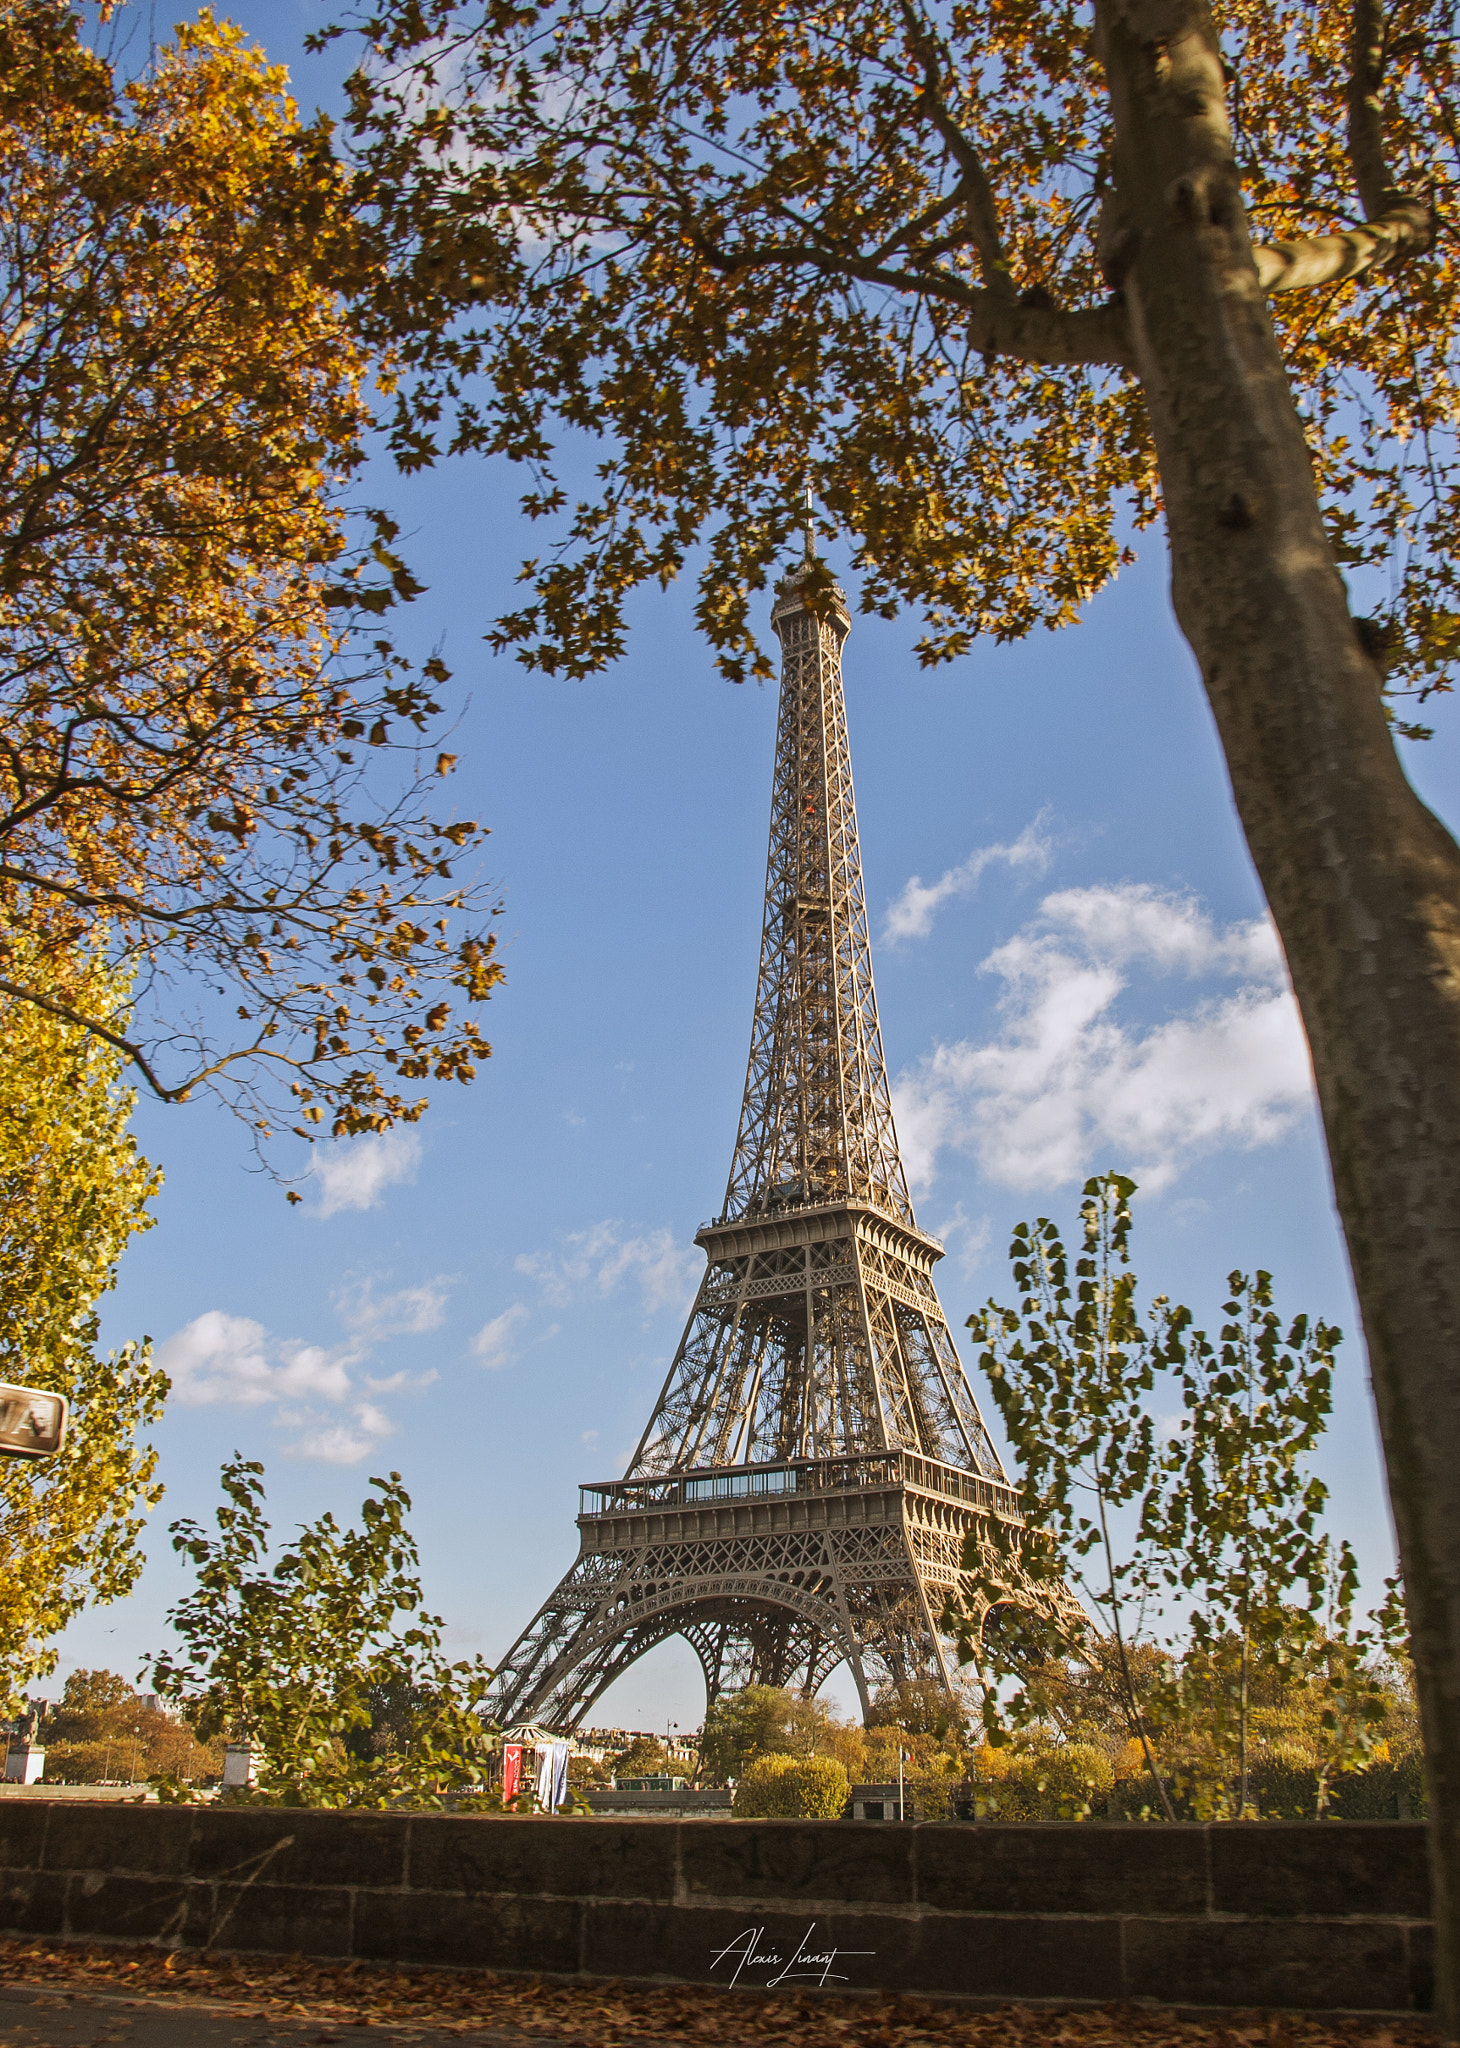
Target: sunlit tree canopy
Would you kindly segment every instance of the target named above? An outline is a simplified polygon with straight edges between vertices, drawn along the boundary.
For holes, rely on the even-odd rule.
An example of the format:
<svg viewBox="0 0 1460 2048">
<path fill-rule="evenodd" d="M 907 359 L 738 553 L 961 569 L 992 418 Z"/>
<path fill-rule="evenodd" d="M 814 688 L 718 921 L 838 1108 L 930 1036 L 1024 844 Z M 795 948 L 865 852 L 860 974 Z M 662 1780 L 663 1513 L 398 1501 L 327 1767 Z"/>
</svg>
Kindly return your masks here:
<svg viewBox="0 0 1460 2048">
<path fill-rule="evenodd" d="M 345 300 L 369 269 L 326 123 L 301 124 L 277 69 L 206 12 L 128 83 L 84 43 L 66 7 L 27 0 L 0 9 L 0 988 L 110 1036 L 156 1093 L 174 1099 L 210 1085 L 267 1131 L 279 1113 L 344 1134 L 418 1114 L 427 1077 L 468 1079 L 487 1048 L 470 1013 L 499 977 L 478 887 L 454 873 L 482 836 L 439 804 L 451 758 L 431 743 L 444 667 L 409 668 L 380 628 L 380 614 L 419 588 L 397 554 L 390 519 L 351 504 L 376 390 Z M 63 964 L 102 935 L 129 978 L 131 1019 L 94 1010 Z M 38 933 L 51 984 L 28 980 L 7 931 Z"/>
<path fill-rule="evenodd" d="M 530 664 L 582 673 L 619 651 L 626 592 L 678 573 L 695 543 L 708 542 L 698 616 L 732 674 L 767 673 L 748 611 L 797 523 L 805 485 L 855 543 L 866 608 L 922 607 L 926 661 L 1072 619 L 1159 507 L 1160 491 L 1121 282 L 1132 251 L 1110 186 L 1111 113 L 1089 8 L 1076 5 L 735 5 L 482 6 L 438 0 L 383 9 L 362 25 L 369 55 L 355 82 L 356 137 L 403 260 L 377 314 L 411 361 L 394 426 L 406 462 L 462 445 L 511 456 L 533 472 L 523 503 L 551 538 L 527 571 L 527 600 L 496 629 Z M 1243 189 L 1339 559 L 1390 578 L 1376 631 L 1395 689 L 1443 687 L 1460 620 L 1456 586 L 1455 313 L 1456 47 L 1446 6 L 1411 0 L 1394 9 L 1371 68 L 1389 153 L 1367 226 L 1350 159 L 1350 8 L 1238 3 L 1219 10 Z M 558 458 L 586 435 L 603 444 L 592 490 L 571 496 Z"/>
</svg>

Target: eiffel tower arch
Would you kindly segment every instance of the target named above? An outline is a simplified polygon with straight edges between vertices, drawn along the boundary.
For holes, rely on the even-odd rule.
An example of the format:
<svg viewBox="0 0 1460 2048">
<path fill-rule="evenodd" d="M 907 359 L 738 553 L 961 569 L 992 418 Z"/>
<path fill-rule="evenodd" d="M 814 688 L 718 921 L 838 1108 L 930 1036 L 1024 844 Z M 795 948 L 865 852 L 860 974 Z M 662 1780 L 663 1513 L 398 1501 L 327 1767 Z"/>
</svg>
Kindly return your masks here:
<svg viewBox="0 0 1460 2048">
<path fill-rule="evenodd" d="M 695 1234 L 708 1265 L 659 1399 L 624 1478 L 580 1489 L 579 1557 L 500 1665 L 493 1708 L 505 1725 L 529 1719 L 570 1732 L 609 1684 L 654 1646 L 680 1634 L 698 1654 L 709 1698 L 749 1682 L 792 1686 L 809 1696 L 845 1660 L 865 1711 L 878 1684 L 918 1678 L 952 1690 L 957 1666 L 939 1623 L 947 1595 L 965 1587 L 959 1564 L 968 1535 L 1017 1518 L 1016 1501 L 964 1373 L 932 1279 L 943 1246 L 917 1227 L 897 1144 L 873 980 L 841 673 L 850 612 L 839 588 L 820 617 L 803 595 L 812 561 L 809 532 L 806 564 L 778 584 L 772 619 L 783 653 L 760 969 L 743 1106 L 723 1208 Z"/>
</svg>

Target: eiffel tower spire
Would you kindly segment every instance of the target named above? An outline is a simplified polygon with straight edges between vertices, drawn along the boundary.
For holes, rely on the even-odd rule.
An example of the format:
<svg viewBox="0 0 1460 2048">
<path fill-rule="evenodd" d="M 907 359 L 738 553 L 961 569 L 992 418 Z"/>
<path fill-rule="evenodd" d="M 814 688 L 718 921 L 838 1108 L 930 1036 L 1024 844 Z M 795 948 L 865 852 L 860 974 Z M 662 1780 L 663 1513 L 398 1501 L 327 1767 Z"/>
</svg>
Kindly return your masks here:
<svg viewBox="0 0 1460 2048">
<path fill-rule="evenodd" d="M 861 1199 L 910 1225 L 914 1218 L 896 1142 L 872 973 L 839 655 L 850 625 L 844 592 L 833 585 L 827 614 L 819 618 L 802 596 L 816 566 L 808 530 L 805 565 L 779 585 L 772 618 L 783 656 L 760 974 L 745 1095 L 725 1203 L 726 1216 L 757 1213 L 790 1199 Z"/>
<path fill-rule="evenodd" d="M 699 1653 L 709 1696 L 744 1682 L 796 1684 L 809 1695 L 846 1660 L 866 1709 L 875 1684 L 920 1677 L 952 1689 L 955 1671 L 940 1619 L 948 1595 L 962 1590 L 961 1551 L 968 1534 L 1017 1514 L 1015 1501 L 964 1374 L 931 1277 L 944 1248 L 918 1228 L 899 1155 L 874 989 L 841 673 L 850 614 L 845 595 L 820 569 L 809 522 L 803 563 L 777 585 L 772 619 L 783 653 L 760 968 L 744 1097 L 723 1210 L 696 1233 L 708 1265 L 661 1395 L 623 1480 L 582 1489 L 579 1559 L 500 1666 L 495 1688 L 498 1717 L 574 1728 L 605 1686 L 656 1643 L 681 1633 Z"/>
</svg>

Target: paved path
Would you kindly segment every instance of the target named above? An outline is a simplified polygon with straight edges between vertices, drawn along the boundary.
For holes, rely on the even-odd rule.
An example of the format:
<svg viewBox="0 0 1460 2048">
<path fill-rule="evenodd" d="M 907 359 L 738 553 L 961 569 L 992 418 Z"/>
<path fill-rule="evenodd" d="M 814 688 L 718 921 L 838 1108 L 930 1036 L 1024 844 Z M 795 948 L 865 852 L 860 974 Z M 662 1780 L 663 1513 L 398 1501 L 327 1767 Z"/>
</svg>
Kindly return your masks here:
<svg viewBox="0 0 1460 2048">
<path fill-rule="evenodd" d="M 0 2048 L 128 2048 L 314 2048 L 314 2044 L 360 2044 L 397 2044 L 397 2048 L 532 2048 L 538 2048 L 545 2036 L 517 2031 L 389 2024 L 332 2023 L 210 2003 L 154 2002 L 98 1993 L 0 1985 Z"/>
</svg>

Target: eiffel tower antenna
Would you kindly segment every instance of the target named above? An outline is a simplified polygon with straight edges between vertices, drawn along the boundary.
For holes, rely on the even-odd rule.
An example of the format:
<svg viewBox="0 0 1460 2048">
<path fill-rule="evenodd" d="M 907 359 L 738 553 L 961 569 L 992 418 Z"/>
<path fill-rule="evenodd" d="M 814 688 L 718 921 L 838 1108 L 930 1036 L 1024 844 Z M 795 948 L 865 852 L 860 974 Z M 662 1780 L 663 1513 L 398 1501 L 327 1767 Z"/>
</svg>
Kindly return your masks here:
<svg viewBox="0 0 1460 2048">
<path fill-rule="evenodd" d="M 497 1718 L 573 1730 L 607 1686 L 657 1643 L 682 1634 L 699 1655 L 709 1699 L 748 1682 L 794 1686 L 810 1697 L 838 1664 L 849 1664 L 865 1714 L 876 1687 L 921 1679 L 954 1693 L 957 1668 L 940 1620 L 948 1595 L 967 1591 L 960 1565 L 965 1537 L 1018 1517 L 1016 1502 L 965 1376 L 931 1276 L 944 1247 L 918 1228 L 898 1148 L 873 980 L 841 674 L 851 612 L 839 585 L 812 604 L 805 587 L 819 566 L 809 485 L 804 561 L 777 585 L 772 620 L 783 656 L 761 957 L 743 1104 L 722 1211 L 695 1234 L 708 1265 L 659 1399 L 623 1479 L 581 1488 L 580 1556 L 502 1663 L 493 1690 Z"/>
</svg>

